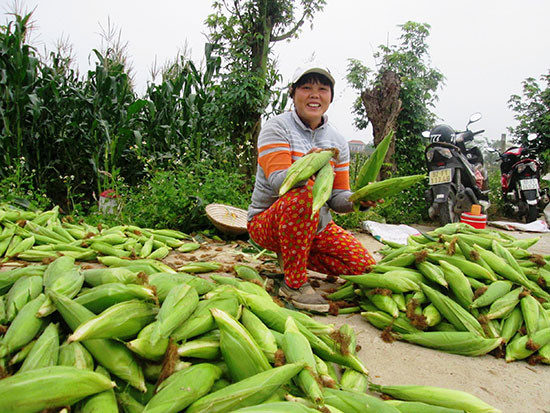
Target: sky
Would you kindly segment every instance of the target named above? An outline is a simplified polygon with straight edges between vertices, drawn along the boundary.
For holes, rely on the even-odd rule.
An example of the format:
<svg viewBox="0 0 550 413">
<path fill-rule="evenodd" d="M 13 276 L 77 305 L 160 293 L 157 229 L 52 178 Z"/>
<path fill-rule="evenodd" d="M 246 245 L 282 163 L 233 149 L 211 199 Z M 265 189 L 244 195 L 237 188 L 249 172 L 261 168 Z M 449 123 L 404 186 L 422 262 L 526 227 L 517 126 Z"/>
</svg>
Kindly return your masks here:
<svg viewBox="0 0 550 413">
<path fill-rule="evenodd" d="M 484 117 L 470 128 L 474 130 L 485 129 L 484 136 L 493 142 L 506 133 L 510 137 L 507 128 L 517 124 L 507 102 L 513 94 L 522 94 L 522 82 L 529 77 L 539 78 L 550 70 L 550 0 L 328 0 L 324 10 L 314 16 L 313 27 L 304 24 L 298 39 L 275 44 L 272 51 L 284 84 L 288 83 L 296 67 L 314 58 L 328 66 L 336 79 L 334 100 L 328 112 L 329 119 L 348 140 L 356 139 L 368 143 L 373 142 L 371 129 L 357 130 L 353 123 L 352 105 L 358 94 L 346 81 L 348 58 L 359 59 L 365 65 L 376 71 L 376 63 L 373 54 L 380 44 L 396 45 L 402 32 L 399 26 L 408 21 L 430 24 L 431 28 L 427 40 L 430 65 L 445 75 L 445 82 L 437 92 L 438 98 L 434 110 L 440 121 L 462 131 L 472 113 L 480 111 Z M 210 0 L 159 0 L 155 2 L 140 0 L 20 0 L 19 5 L 25 10 L 34 10 L 35 27 L 30 40 L 39 51 L 52 50 L 61 38 L 71 44 L 81 74 L 96 64 L 91 50 L 101 48 L 102 40 L 100 33 L 110 23 L 120 31 L 121 40 L 126 43 L 138 93 L 144 91 L 154 62 L 159 65 L 172 59 L 184 49 L 196 64 L 202 61 L 207 29 L 203 23 L 212 10 Z M 2 24 L 8 19 L 7 13 L 13 10 L 13 1 L 1 0 Z"/>
</svg>

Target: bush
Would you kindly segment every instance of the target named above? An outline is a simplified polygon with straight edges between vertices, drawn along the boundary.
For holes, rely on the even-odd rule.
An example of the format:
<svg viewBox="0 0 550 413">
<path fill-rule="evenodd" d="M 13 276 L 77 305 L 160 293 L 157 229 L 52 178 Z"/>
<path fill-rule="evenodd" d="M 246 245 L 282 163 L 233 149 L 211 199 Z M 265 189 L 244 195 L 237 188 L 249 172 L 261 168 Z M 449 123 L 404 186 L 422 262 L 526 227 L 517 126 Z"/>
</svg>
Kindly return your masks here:
<svg viewBox="0 0 550 413">
<path fill-rule="evenodd" d="M 251 188 L 247 187 L 245 176 L 235 172 L 231 173 L 223 171 L 203 162 L 192 167 L 174 171 L 159 171 L 147 182 L 143 183 L 132 189 L 125 196 L 121 211 L 123 221 L 143 227 L 156 228 L 168 228 L 177 229 L 187 233 L 208 228 L 213 228 L 205 213 L 205 207 L 210 203 L 222 203 L 242 208 L 247 208 L 251 195 Z"/>
</svg>

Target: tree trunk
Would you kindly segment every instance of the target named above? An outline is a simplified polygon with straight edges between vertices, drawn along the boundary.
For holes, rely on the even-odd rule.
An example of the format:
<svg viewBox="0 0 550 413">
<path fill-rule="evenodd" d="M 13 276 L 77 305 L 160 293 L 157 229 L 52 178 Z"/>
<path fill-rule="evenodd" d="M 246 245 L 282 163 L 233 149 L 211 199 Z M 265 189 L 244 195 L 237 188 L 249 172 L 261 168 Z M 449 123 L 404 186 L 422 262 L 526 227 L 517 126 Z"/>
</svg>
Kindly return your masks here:
<svg viewBox="0 0 550 413">
<path fill-rule="evenodd" d="M 379 82 L 371 89 L 367 89 L 360 95 L 369 120 L 373 127 L 374 145 L 377 146 L 384 137 L 393 130 L 396 130 L 397 119 L 400 112 L 402 103 L 399 97 L 401 86 L 398 75 L 394 72 L 389 70 L 382 73 Z M 395 140 L 392 140 L 385 159 L 385 163 L 392 163 L 391 171 L 396 171 L 396 166 L 392 158 L 395 152 Z M 384 167 L 381 173 L 381 179 L 388 175 L 388 171 Z"/>
</svg>

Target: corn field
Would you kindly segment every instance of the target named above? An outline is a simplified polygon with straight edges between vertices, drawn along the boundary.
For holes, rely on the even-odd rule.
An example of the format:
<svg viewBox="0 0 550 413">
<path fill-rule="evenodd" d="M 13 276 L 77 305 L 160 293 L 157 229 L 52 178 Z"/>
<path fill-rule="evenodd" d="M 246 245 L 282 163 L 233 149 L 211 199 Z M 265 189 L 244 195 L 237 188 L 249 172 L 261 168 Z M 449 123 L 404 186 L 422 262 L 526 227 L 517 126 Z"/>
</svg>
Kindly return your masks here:
<svg viewBox="0 0 550 413">
<path fill-rule="evenodd" d="M 235 170 L 238 151 L 227 137 L 229 122 L 219 118 L 215 102 L 217 86 L 213 81 L 221 66 L 220 58 L 214 55 L 214 45 L 206 44 L 203 68 L 199 68 L 184 56 L 179 56 L 162 70 L 162 83 L 149 83 L 143 97 L 137 96 L 124 61 L 113 47 L 104 51 L 94 50 L 95 68 L 82 75 L 74 68 L 71 56 L 62 50 L 52 52 L 46 57 L 41 57 L 33 46 L 26 43 L 30 14 L 25 16 L 14 15 L 12 20 L 0 30 L 0 112 L 2 120 L 0 126 L 0 180 L 9 180 L 12 192 L 41 191 L 56 205 L 67 206 L 70 195 L 77 193 L 82 201 L 89 201 L 106 189 L 119 187 L 121 182 L 131 186 L 147 178 L 157 169 L 180 168 L 206 160 L 213 161 L 218 168 Z"/>
</svg>

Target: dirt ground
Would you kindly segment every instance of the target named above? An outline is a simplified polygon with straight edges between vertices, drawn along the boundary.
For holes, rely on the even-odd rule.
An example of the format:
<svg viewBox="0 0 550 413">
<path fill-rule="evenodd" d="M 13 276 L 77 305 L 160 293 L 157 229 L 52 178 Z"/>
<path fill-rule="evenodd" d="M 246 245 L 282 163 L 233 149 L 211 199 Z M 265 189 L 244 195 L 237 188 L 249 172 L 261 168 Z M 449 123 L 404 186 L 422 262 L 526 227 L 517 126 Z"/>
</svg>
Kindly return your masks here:
<svg viewBox="0 0 550 413">
<path fill-rule="evenodd" d="M 550 365 L 530 365 L 524 361 L 507 363 L 490 355 L 478 357 L 471 357 L 449 354 L 398 341 L 388 344 L 381 339 L 379 330 L 373 327 L 358 314 L 332 316 L 315 316 L 318 320 L 339 326 L 345 323 L 352 325 L 357 335 L 357 341 L 361 348 L 358 354 L 369 370 L 372 381 L 379 384 L 390 385 L 404 384 L 413 385 L 429 385 L 449 388 L 464 391 L 472 394 L 506 413 L 550 413 Z M 238 260 L 252 265 L 259 263 L 251 259 L 251 254 L 242 254 L 238 243 L 231 246 L 217 247 L 213 246 L 199 254 L 200 259 L 212 259 L 227 263 L 228 268 Z M 550 254 L 550 233 L 539 234 L 507 231 L 518 238 L 541 236 L 541 240 L 529 250 L 537 253 Z M 367 233 L 355 233 L 358 238 L 377 259 L 382 258 L 377 252 L 383 245 Z M 428 230 L 433 228 L 422 226 L 416 226 L 421 230 Z"/>
</svg>

